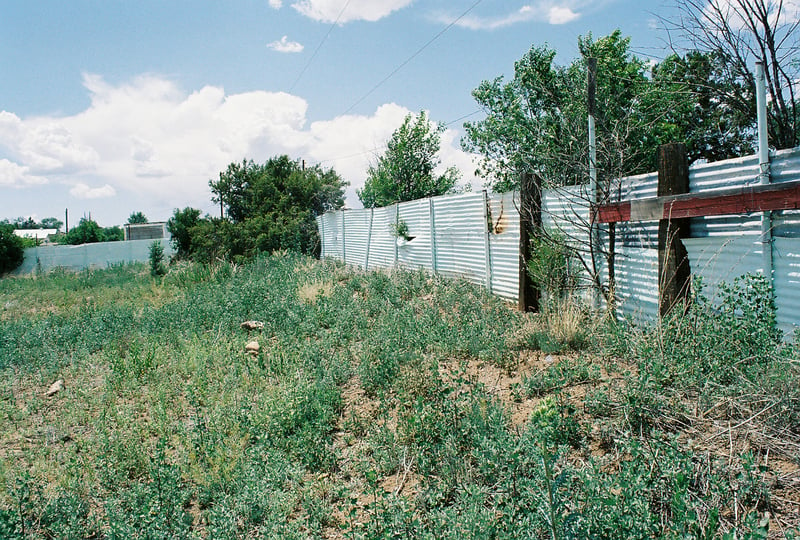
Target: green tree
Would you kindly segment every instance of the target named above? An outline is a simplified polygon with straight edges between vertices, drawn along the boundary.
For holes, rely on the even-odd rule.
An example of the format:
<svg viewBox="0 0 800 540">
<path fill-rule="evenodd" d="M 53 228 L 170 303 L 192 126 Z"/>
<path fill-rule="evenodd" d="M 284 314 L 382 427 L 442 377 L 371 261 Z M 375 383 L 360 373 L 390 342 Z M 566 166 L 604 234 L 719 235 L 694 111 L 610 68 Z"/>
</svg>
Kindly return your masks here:
<svg viewBox="0 0 800 540">
<path fill-rule="evenodd" d="M 278 249 L 290 249 L 305 253 L 316 254 L 320 248 L 315 218 L 327 211 L 341 208 L 344 203 L 344 187 L 347 185 L 333 169 L 324 169 L 319 166 L 303 168 L 295 161 L 284 155 L 269 159 L 265 164 L 259 164 L 245 160 L 241 163 L 231 163 L 225 172 L 220 173 L 219 180 L 210 182 L 213 203 L 223 203 L 227 219 L 224 223 L 213 220 L 211 224 L 215 231 L 213 236 L 221 240 L 225 249 L 224 256 L 233 260 L 247 259 L 259 251 L 272 251 Z M 202 224 L 207 234 L 209 225 Z"/>
<path fill-rule="evenodd" d="M 148 223 L 148 218 L 141 211 L 137 211 L 130 214 L 130 215 L 127 221 L 128 224 L 144 224 Z"/>
<path fill-rule="evenodd" d="M 65 236 L 64 240 L 66 244 L 75 245 L 100 242 L 104 241 L 103 229 L 93 220 L 82 218 L 77 226 L 72 228 Z"/>
<path fill-rule="evenodd" d="M 200 210 L 186 206 L 183 210 L 175 209 L 173 215 L 167 222 L 167 229 L 171 235 L 171 241 L 178 257 L 189 257 L 192 253 L 192 237 L 191 230 L 200 220 Z"/>
<path fill-rule="evenodd" d="M 755 141 L 755 98 L 749 86 L 729 77 L 727 63 L 724 57 L 716 52 L 691 51 L 682 56 L 675 54 L 669 56 L 652 69 L 652 80 L 657 89 L 652 95 L 658 102 L 667 104 L 660 113 L 656 134 L 659 144 L 679 141 L 686 144 L 690 162 L 700 159 L 714 161 L 747 155 L 753 152 Z M 747 107 L 740 107 L 741 102 L 748 103 Z"/>
<path fill-rule="evenodd" d="M 117 226 L 112 226 L 103 228 L 102 233 L 103 242 L 122 241 L 124 240 L 124 232 L 121 227 Z"/>
<path fill-rule="evenodd" d="M 40 227 L 32 217 L 19 217 L 14 220 L 14 227 L 17 229 L 35 229 Z"/>
<path fill-rule="evenodd" d="M 4 274 L 18 268 L 22 263 L 24 258 L 23 239 L 14 234 L 14 226 L 7 224 L 0 224 L 0 274 Z"/>
<path fill-rule="evenodd" d="M 54 217 L 49 217 L 41 220 L 41 227 L 48 229 L 55 229 L 59 232 L 63 225 L 62 221 Z"/>
<path fill-rule="evenodd" d="M 777 149 L 792 148 L 800 144 L 800 119 L 797 111 L 795 91 L 800 73 L 800 63 L 797 59 L 797 50 L 800 45 L 799 20 L 794 10 L 796 5 L 780 0 L 739 0 L 733 1 L 675 0 L 676 9 L 673 19 L 662 19 L 673 43 L 688 44 L 690 49 L 706 52 L 724 61 L 720 64 L 723 78 L 739 88 L 745 88 L 743 92 L 718 92 L 719 88 L 713 88 L 716 100 L 732 114 L 741 114 L 755 123 L 755 61 L 763 61 L 768 98 L 769 143 Z"/>
<path fill-rule="evenodd" d="M 598 148 L 598 170 L 603 177 L 611 178 L 648 171 L 653 167 L 655 138 L 648 136 L 654 124 L 654 113 L 644 107 L 656 101 L 641 99 L 648 90 L 647 65 L 629 52 L 629 40 L 616 31 L 610 35 L 595 41 L 590 35 L 577 41 L 581 56 L 566 67 L 555 64 L 555 51 L 547 47 L 534 47 L 515 64 L 513 79 L 507 82 L 502 76 L 490 81 L 483 81 L 473 92 L 473 96 L 486 112 L 486 119 L 465 123 L 466 135 L 462 141 L 463 149 L 483 156 L 478 171 L 496 191 L 506 191 L 517 186 L 519 172 L 526 171 L 537 172 L 548 186 L 580 184 L 588 181 L 587 72 L 586 58 L 597 58 L 596 120 Z"/>
<path fill-rule="evenodd" d="M 440 149 L 440 139 L 445 127 L 431 122 L 424 110 L 418 115 L 407 114 L 402 124 L 393 134 L 387 145 L 387 151 L 369 168 L 364 188 L 356 192 L 364 207 L 380 207 L 400 202 L 441 195 L 452 191 L 460 175 L 459 171 L 454 167 L 450 167 L 442 174 L 436 174 L 435 170 L 441 162 L 437 156 Z"/>
</svg>

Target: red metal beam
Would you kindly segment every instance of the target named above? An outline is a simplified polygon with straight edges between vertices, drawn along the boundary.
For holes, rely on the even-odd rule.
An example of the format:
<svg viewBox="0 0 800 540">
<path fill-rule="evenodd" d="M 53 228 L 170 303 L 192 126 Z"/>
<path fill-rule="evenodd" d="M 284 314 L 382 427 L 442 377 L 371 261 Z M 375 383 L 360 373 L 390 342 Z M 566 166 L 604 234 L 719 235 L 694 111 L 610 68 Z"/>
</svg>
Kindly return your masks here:
<svg viewBox="0 0 800 540">
<path fill-rule="evenodd" d="M 596 223 L 604 223 L 634 221 L 650 221 L 664 219 L 674 219 L 709 216 L 744 214 L 757 212 L 800 209 L 800 180 L 778 184 L 756 185 L 706 194 L 692 194 L 658 197 L 636 201 L 630 201 L 598 206 Z"/>
</svg>

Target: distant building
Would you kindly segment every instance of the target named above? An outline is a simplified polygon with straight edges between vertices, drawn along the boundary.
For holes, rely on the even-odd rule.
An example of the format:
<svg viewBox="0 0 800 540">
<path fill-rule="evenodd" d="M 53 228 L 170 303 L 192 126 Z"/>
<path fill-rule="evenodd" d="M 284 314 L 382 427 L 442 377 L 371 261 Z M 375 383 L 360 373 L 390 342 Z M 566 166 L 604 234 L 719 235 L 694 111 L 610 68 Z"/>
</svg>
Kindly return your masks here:
<svg viewBox="0 0 800 540">
<path fill-rule="evenodd" d="M 52 236 L 54 236 L 58 233 L 58 229 L 15 229 L 14 234 L 19 237 L 35 240 L 41 242 L 50 242 Z"/>
<path fill-rule="evenodd" d="M 123 226 L 124 232 L 124 240 L 147 240 L 154 239 L 169 238 L 170 236 L 167 230 L 167 222 L 150 222 L 152 223 L 136 224 L 126 224 Z"/>
</svg>

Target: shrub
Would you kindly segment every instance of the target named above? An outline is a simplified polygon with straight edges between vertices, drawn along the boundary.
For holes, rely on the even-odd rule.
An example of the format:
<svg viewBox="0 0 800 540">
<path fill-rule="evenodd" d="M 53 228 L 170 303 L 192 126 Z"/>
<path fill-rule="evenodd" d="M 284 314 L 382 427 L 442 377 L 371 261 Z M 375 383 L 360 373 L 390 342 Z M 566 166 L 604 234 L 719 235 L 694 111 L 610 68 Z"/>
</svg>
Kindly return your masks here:
<svg viewBox="0 0 800 540">
<path fill-rule="evenodd" d="M 14 270 L 22 264 L 24 257 L 23 240 L 15 235 L 13 226 L 0 224 L 0 275 Z"/>
<path fill-rule="evenodd" d="M 150 272 L 152 276 L 156 277 L 164 275 L 167 272 L 164 264 L 164 249 L 160 241 L 156 240 L 149 245 L 149 252 Z"/>
<path fill-rule="evenodd" d="M 535 284 L 546 293 L 550 301 L 563 297 L 566 292 L 574 288 L 576 284 L 574 263 L 571 251 L 563 234 L 550 231 L 533 237 L 531 241 L 531 252 L 528 264 L 528 273 Z"/>
</svg>

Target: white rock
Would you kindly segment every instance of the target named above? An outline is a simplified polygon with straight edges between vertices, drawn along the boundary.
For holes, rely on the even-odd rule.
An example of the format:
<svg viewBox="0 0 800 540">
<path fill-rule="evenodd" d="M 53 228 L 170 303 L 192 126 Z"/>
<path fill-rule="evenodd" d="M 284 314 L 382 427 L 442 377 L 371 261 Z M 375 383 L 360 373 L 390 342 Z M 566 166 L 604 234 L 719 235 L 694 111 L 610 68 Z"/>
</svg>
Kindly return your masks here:
<svg viewBox="0 0 800 540">
<path fill-rule="evenodd" d="M 63 390 L 64 386 L 64 381 L 60 379 L 50 385 L 50 386 L 46 393 L 47 397 L 51 397 Z"/>
</svg>

